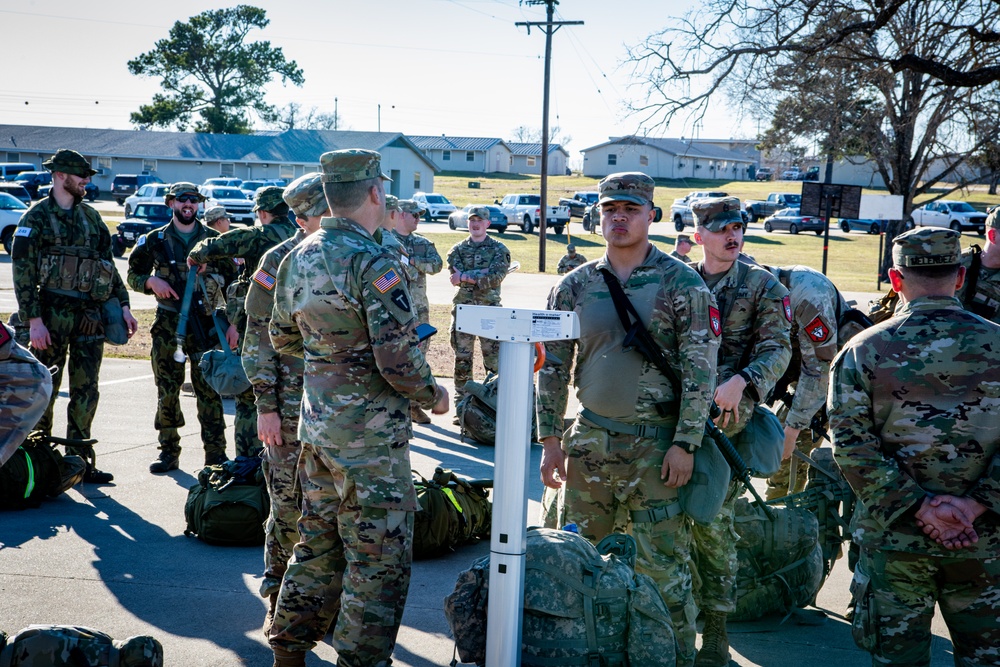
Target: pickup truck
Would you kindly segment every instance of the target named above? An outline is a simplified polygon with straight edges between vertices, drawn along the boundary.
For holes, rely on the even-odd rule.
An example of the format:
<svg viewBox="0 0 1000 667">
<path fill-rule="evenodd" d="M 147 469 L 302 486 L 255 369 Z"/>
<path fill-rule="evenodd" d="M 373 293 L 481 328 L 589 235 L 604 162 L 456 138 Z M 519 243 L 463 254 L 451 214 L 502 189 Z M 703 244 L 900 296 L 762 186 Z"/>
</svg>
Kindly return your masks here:
<svg viewBox="0 0 1000 667">
<path fill-rule="evenodd" d="M 694 226 L 694 218 L 691 209 L 691 203 L 699 199 L 721 197 L 725 197 L 729 195 L 725 192 L 717 191 L 695 191 L 682 198 L 675 199 L 670 208 L 670 216 L 677 232 L 682 232 L 686 225 Z"/>
<path fill-rule="evenodd" d="M 540 225 L 542 217 L 540 195 L 536 194 L 506 194 L 498 205 L 507 218 L 510 224 L 520 225 L 523 232 L 529 235 L 535 227 Z M 569 207 L 564 206 L 546 206 L 546 228 L 552 228 L 556 234 L 562 234 L 570 219 Z"/>
<path fill-rule="evenodd" d="M 916 208 L 910 213 L 910 219 L 907 223 L 907 228 L 914 226 L 927 226 L 946 227 L 961 232 L 966 229 L 972 229 L 982 236 L 985 232 L 986 213 L 977 210 L 965 202 L 950 200 L 938 200 Z"/>
<path fill-rule="evenodd" d="M 801 202 L 801 195 L 794 193 L 770 193 L 765 201 L 750 200 L 746 201 L 745 206 L 750 222 L 755 222 L 769 216 L 782 209 L 792 207 L 798 207 Z"/>
<path fill-rule="evenodd" d="M 567 206 L 571 217 L 583 218 L 586 208 L 598 202 L 599 198 L 599 193 L 594 191 L 581 191 L 576 193 L 570 198 L 562 198 L 558 201 L 560 206 Z"/>
</svg>

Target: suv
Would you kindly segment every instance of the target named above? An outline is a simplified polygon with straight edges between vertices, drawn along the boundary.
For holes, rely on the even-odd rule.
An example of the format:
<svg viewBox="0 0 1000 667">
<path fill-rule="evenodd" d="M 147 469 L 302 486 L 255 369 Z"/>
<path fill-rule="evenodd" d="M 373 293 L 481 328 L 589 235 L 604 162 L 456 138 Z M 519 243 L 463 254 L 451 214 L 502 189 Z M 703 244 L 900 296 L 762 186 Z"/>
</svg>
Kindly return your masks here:
<svg viewBox="0 0 1000 667">
<path fill-rule="evenodd" d="M 758 181 L 771 181 L 773 177 L 773 169 L 762 167 L 757 169 L 755 179 Z"/>
<path fill-rule="evenodd" d="M 140 187 L 148 183 L 163 183 L 162 179 L 154 175 L 146 174 L 120 174 L 115 176 L 112 182 L 111 194 L 118 205 L 124 205 L 125 199 L 136 192 Z"/>
<path fill-rule="evenodd" d="M 122 257 L 126 249 L 134 246 L 140 237 L 155 229 L 170 223 L 173 215 L 173 210 L 163 203 L 139 203 L 135 207 L 133 216 L 127 218 L 117 226 L 116 231 L 112 236 L 112 251 L 115 257 Z"/>
<path fill-rule="evenodd" d="M 146 203 L 153 203 L 162 204 L 169 188 L 169 184 L 159 183 L 148 183 L 138 188 L 135 193 L 125 199 L 124 208 L 124 214 L 126 218 L 131 216 L 139 204 Z"/>
<path fill-rule="evenodd" d="M 32 197 L 28 190 L 21 184 L 17 182 L 0 181 L 0 191 L 9 194 L 19 200 L 27 206 L 31 206 Z"/>
<path fill-rule="evenodd" d="M 50 184 L 52 179 L 51 172 L 47 171 L 27 171 L 19 173 L 13 180 L 24 187 L 32 198 L 39 198 L 39 187 Z"/>
<path fill-rule="evenodd" d="M 231 177 L 218 177 L 206 179 L 202 184 L 202 186 L 222 186 L 240 188 L 243 182 L 242 179 Z"/>
<path fill-rule="evenodd" d="M 243 181 L 238 187 L 246 193 L 248 198 L 254 198 L 257 191 L 261 188 L 271 186 L 286 187 L 287 183 L 285 179 L 260 179 L 254 180 Z"/>
<path fill-rule="evenodd" d="M 242 222 L 253 227 L 256 216 L 253 211 L 254 203 L 246 197 L 244 192 L 237 187 L 212 185 L 203 185 L 198 188 L 200 192 L 205 198 L 204 207 L 205 211 L 214 206 L 223 206 L 226 210 L 233 222 Z"/>
<path fill-rule="evenodd" d="M 446 219 L 457 209 L 447 198 L 440 194 L 436 193 L 430 193 L 418 192 L 413 195 L 412 199 L 420 204 L 425 210 L 425 220 L 429 222 L 433 220 Z"/>
</svg>

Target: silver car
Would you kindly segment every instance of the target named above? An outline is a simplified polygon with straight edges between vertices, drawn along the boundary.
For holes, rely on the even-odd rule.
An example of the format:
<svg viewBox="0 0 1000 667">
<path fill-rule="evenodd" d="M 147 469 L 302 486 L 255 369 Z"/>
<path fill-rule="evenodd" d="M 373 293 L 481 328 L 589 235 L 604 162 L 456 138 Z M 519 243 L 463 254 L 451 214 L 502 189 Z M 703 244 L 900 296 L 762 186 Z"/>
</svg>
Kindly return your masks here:
<svg viewBox="0 0 1000 667">
<path fill-rule="evenodd" d="M 484 207 L 484 205 L 468 205 L 461 209 L 450 214 L 448 218 L 448 227 L 453 230 L 460 229 L 468 229 L 468 212 L 474 206 Z M 485 205 L 490 212 L 491 223 L 489 228 L 500 234 L 504 233 L 507 229 L 508 223 L 506 216 L 499 207 L 491 205 Z"/>
<path fill-rule="evenodd" d="M 812 231 L 821 236 L 827 227 L 825 219 L 818 217 L 801 215 L 798 207 L 782 209 L 764 219 L 763 224 L 765 232 L 771 232 L 775 230 L 786 230 L 792 234 L 797 234 L 801 231 Z"/>
</svg>

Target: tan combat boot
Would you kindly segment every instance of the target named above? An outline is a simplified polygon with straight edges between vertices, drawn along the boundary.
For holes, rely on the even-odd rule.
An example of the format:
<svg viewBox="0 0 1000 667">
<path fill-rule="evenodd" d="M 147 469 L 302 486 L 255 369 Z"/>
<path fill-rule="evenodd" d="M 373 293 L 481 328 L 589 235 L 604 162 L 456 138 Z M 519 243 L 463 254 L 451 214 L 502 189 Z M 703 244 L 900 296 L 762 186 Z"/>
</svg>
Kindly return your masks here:
<svg viewBox="0 0 1000 667">
<path fill-rule="evenodd" d="M 274 646 L 272 649 L 274 653 L 274 662 L 273 667 L 305 667 L 306 663 L 305 661 L 306 655 L 306 651 L 290 651 Z"/>
<path fill-rule="evenodd" d="M 730 659 L 729 646 L 726 625 L 727 614 L 723 612 L 708 611 L 704 612 L 704 623 L 702 635 L 702 647 L 698 652 L 695 662 L 695 667 L 725 667 L 729 665 Z"/>
<path fill-rule="evenodd" d="M 410 409 L 411 419 L 413 423 L 420 424 L 431 424 L 431 418 L 418 406 L 411 403 Z"/>
</svg>

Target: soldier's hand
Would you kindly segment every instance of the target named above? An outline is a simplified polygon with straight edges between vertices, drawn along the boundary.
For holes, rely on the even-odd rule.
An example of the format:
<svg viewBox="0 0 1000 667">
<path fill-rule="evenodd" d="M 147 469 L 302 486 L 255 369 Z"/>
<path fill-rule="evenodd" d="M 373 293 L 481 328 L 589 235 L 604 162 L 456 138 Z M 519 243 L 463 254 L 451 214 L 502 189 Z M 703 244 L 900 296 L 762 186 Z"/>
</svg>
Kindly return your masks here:
<svg viewBox="0 0 1000 667">
<path fill-rule="evenodd" d="M 192 259 L 190 256 L 186 259 L 188 267 L 198 266 L 198 274 L 204 273 L 207 267 L 206 263 L 199 263 Z"/>
<path fill-rule="evenodd" d="M 738 407 L 746 385 L 746 381 L 741 375 L 735 375 L 715 389 L 715 402 L 722 411 L 715 421 L 720 427 L 725 428 L 731 423 L 737 423 L 739 419 Z"/>
<path fill-rule="evenodd" d="M 461 272 L 455 272 L 450 275 L 450 281 L 453 286 L 458 286 L 462 282 L 461 277 Z"/>
<path fill-rule="evenodd" d="M 543 484 L 547 487 L 557 489 L 561 487 L 566 478 L 566 459 L 561 447 L 561 439 L 556 436 L 549 436 L 543 439 L 543 452 L 540 465 L 540 474 Z"/>
<path fill-rule="evenodd" d="M 122 312 L 123 318 L 126 324 L 128 338 L 130 338 L 137 332 L 138 324 L 136 318 L 132 315 L 129 306 L 122 306 Z"/>
<path fill-rule="evenodd" d="M 691 478 L 693 471 L 694 455 L 687 452 L 679 446 L 670 446 L 667 451 L 661 467 L 661 479 L 664 480 L 664 485 L 671 488 L 678 488 L 686 484 Z"/>
<path fill-rule="evenodd" d="M 922 528 L 924 533 L 946 548 L 952 550 L 968 547 L 978 541 L 978 535 L 972 524 L 975 517 L 966 512 L 962 505 L 961 500 L 951 496 L 937 496 L 925 498 L 916 515 L 917 525 Z"/>
<path fill-rule="evenodd" d="M 38 350 L 46 350 L 52 343 L 49 331 L 40 317 L 36 318 L 30 318 L 29 323 L 29 331 L 31 347 Z"/>
<path fill-rule="evenodd" d="M 178 299 L 179 297 L 167 281 L 156 276 L 150 276 L 146 282 L 146 288 L 153 292 L 158 298 L 165 299 Z"/>
<path fill-rule="evenodd" d="M 450 404 L 448 392 L 443 386 L 437 385 L 440 391 L 440 394 L 437 401 L 431 410 L 433 414 L 446 414 L 450 409 Z"/>
<path fill-rule="evenodd" d="M 228 344 L 231 349 L 235 350 L 237 346 L 239 337 L 239 332 L 236 326 L 231 323 L 225 334 L 226 340 Z"/>
<path fill-rule="evenodd" d="M 796 429 L 786 425 L 784 428 L 784 445 L 782 455 L 782 460 L 790 459 L 791 456 L 796 447 L 796 443 L 802 429 Z"/>
<path fill-rule="evenodd" d="M 281 433 L 281 420 L 280 415 L 276 412 L 259 413 L 257 419 L 258 437 L 265 446 L 281 446 L 282 442 Z"/>
</svg>

